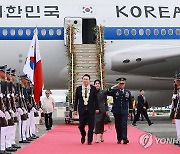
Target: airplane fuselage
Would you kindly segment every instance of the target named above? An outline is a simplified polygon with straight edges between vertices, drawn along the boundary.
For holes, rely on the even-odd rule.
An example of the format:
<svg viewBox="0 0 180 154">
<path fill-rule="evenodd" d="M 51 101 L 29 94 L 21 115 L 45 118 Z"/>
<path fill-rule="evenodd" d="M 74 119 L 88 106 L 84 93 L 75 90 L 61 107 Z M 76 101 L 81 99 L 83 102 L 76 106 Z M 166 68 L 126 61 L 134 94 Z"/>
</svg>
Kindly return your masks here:
<svg viewBox="0 0 180 154">
<path fill-rule="evenodd" d="M 168 101 L 164 102 L 166 98 L 160 102 L 166 104 L 170 101 L 171 90 L 173 89 L 173 75 L 179 69 L 180 45 L 180 8 L 178 0 L 168 1 L 162 1 L 148 0 L 150 1 L 136 0 L 119 1 L 117 0 L 107 1 L 99 0 L 97 1 L 93 0 L 86 2 L 82 0 L 75 1 L 65 0 L 58 1 L 56 0 L 47 1 L 42 0 L 36 1 L 32 0 L 27 2 L 22 0 L 16 1 L 7 0 L 0 3 L 0 51 L 1 53 L 0 64 L 8 64 L 8 66 L 17 69 L 18 75 L 23 73 L 23 68 L 35 27 L 38 27 L 38 35 L 42 60 L 43 64 L 43 69 L 45 88 L 62 89 L 67 89 L 67 66 L 68 60 L 66 55 L 65 36 L 65 19 L 69 18 L 75 25 L 85 28 L 83 24 L 83 20 L 95 20 L 97 25 L 104 26 L 105 39 L 106 43 L 105 48 L 106 74 L 106 82 L 110 84 L 115 83 L 115 79 L 121 75 L 127 77 L 127 88 L 134 90 L 143 88 L 150 91 L 161 91 L 161 95 L 168 96 Z M 83 44 L 83 40 L 82 36 L 84 32 L 80 29 L 77 33 L 77 41 L 80 40 L 79 44 Z M 156 98 L 153 102 L 157 100 Z"/>
</svg>

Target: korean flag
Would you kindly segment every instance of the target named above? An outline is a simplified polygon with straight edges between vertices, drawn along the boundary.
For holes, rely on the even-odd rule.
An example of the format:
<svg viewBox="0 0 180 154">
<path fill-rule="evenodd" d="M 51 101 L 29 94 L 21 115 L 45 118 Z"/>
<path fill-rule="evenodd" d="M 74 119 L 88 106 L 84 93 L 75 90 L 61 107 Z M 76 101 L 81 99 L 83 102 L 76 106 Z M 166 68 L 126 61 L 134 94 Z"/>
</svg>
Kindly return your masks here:
<svg viewBox="0 0 180 154">
<path fill-rule="evenodd" d="M 82 13 L 85 14 L 94 14 L 95 10 L 94 12 L 94 7 L 92 6 L 82 6 Z"/>
</svg>

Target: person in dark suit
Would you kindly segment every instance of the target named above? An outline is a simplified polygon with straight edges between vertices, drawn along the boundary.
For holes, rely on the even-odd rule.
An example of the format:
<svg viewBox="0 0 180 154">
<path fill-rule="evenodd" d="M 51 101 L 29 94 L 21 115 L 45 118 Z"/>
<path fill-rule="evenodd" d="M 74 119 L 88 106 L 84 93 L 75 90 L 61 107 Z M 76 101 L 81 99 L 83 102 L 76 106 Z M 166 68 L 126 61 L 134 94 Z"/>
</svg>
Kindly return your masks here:
<svg viewBox="0 0 180 154">
<path fill-rule="evenodd" d="M 144 95 L 144 91 L 142 88 L 140 91 L 140 94 L 137 99 L 138 103 L 137 104 L 137 113 L 133 121 L 132 125 L 135 126 L 136 126 L 136 122 L 137 122 L 139 118 L 141 113 L 142 113 L 147 121 L 149 126 L 153 124 L 150 120 L 147 113 L 147 108 L 148 110 L 149 106 L 146 99 Z"/>
<path fill-rule="evenodd" d="M 104 130 L 104 124 L 105 116 L 108 115 L 109 111 L 108 112 L 107 96 L 108 95 L 106 95 L 104 90 L 101 90 L 101 81 L 97 79 L 97 80 L 94 81 L 94 86 L 95 86 L 98 93 L 98 101 L 99 109 L 99 113 L 96 113 L 95 116 L 95 129 L 96 139 L 96 143 L 103 142 L 104 142 L 103 136 Z"/>
<path fill-rule="evenodd" d="M 116 81 L 120 82 L 119 83 L 111 87 L 107 92 L 108 95 L 113 97 L 113 101 L 114 101 L 113 105 L 112 110 L 115 120 L 115 126 L 117 134 L 117 144 L 121 144 L 122 139 L 123 140 L 123 144 L 125 144 L 129 143 L 129 141 L 127 137 L 127 125 L 128 115 L 130 111 L 131 109 L 132 111 L 132 102 L 131 93 L 129 90 L 125 89 L 125 84 L 126 78 L 122 77 L 120 79 L 119 77 Z"/>
<path fill-rule="evenodd" d="M 84 144 L 86 135 L 85 128 L 86 123 L 88 123 L 88 145 L 91 145 L 93 140 L 93 136 L 94 122 L 95 112 L 98 113 L 99 113 L 98 100 L 97 95 L 97 91 L 95 87 L 91 85 L 90 84 L 90 76 L 87 74 L 85 74 L 82 78 L 83 82 L 82 86 L 77 87 L 76 90 L 75 100 L 74 105 L 74 114 L 77 115 L 77 111 L 78 109 L 79 117 L 79 128 L 81 135 L 81 143 Z"/>
</svg>

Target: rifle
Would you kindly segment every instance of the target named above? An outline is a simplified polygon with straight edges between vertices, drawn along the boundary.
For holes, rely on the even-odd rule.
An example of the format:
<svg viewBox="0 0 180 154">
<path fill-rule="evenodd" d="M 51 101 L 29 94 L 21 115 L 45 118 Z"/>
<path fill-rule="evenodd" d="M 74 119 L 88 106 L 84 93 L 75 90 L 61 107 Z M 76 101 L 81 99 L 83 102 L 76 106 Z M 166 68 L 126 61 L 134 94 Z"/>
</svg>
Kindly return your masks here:
<svg viewBox="0 0 180 154">
<path fill-rule="evenodd" d="M 179 105 L 180 105 L 179 101 L 179 97 L 176 96 L 176 98 L 172 99 L 172 107 L 171 111 L 170 116 L 171 119 L 175 119 L 178 113 Z M 173 94 L 177 95 L 178 93 L 179 79 L 177 75 L 177 72 L 175 77 L 174 84 L 174 89 Z"/>
<path fill-rule="evenodd" d="M 37 111 L 38 110 L 37 105 L 34 101 L 33 94 L 33 86 L 31 82 L 30 83 L 30 95 L 29 96 L 30 102 L 36 110 L 36 113 L 35 111 L 34 113 L 34 117 L 38 117 L 39 115 L 39 113 Z"/>
<path fill-rule="evenodd" d="M 1 82 L 2 82 L 0 79 L 0 109 L 4 114 L 5 112 L 4 103 L 3 103 L 1 89 Z M 0 127 L 4 127 L 8 126 L 8 124 L 5 117 L 0 117 Z"/>
<path fill-rule="evenodd" d="M 23 97 L 21 96 L 23 96 L 22 93 L 20 86 L 20 84 L 18 81 L 16 84 L 17 87 L 18 99 L 19 106 L 23 111 L 24 112 L 25 109 Z M 21 115 L 21 120 L 23 121 L 28 119 L 28 114 L 26 113 L 24 113 Z M 21 85 L 21 87 L 22 87 L 22 86 Z"/>
<path fill-rule="evenodd" d="M 4 73 L 5 71 L 5 79 L 4 83 L 5 85 L 4 84 L 5 88 L 5 93 L 3 98 L 5 103 L 6 109 L 6 111 L 10 114 L 11 118 L 9 119 L 8 120 L 8 126 L 13 126 L 14 124 L 14 120 L 11 114 L 10 110 L 12 110 L 11 105 L 9 101 L 8 95 L 9 91 L 8 93 L 7 79 L 6 72 L 6 67 Z"/>
<path fill-rule="evenodd" d="M 16 113 L 16 104 L 14 99 L 14 96 L 13 96 L 13 82 L 12 82 L 12 72 L 10 71 L 10 83 L 9 82 L 10 104 L 11 104 L 11 107 L 14 113 Z M 14 117 L 14 121 L 16 123 L 18 122 L 18 119 L 17 116 Z M 16 90 L 14 89 L 14 90 Z M 15 93 L 15 91 L 14 92 Z M 15 73 L 15 72 L 14 73 Z M 15 75 L 15 74 L 14 74 Z"/>
</svg>

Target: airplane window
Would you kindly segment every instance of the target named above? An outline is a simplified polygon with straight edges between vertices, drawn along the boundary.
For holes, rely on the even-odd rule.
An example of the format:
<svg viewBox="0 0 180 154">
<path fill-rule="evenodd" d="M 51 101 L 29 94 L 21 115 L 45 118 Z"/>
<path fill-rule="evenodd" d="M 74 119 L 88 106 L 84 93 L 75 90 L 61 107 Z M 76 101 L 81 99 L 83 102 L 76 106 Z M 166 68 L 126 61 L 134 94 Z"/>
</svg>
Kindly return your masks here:
<svg viewBox="0 0 180 154">
<path fill-rule="evenodd" d="M 143 60 L 141 58 L 137 58 L 136 60 L 137 62 L 141 62 Z"/>
<path fill-rule="evenodd" d="M 23 55 L 21 54 L 19 54 L 19 58 L 22 58 Z"/>
<path fill-rule="evenodd" d="M 144 30 L 142 29 L 139 30 L 139 35 L 142 35 L 140 36 L 144 35 Z"/>
<path fill-rule="evenodd" d="M 180 35 L 180 29 L 176 29 L 176 35 Z"/>
<path fill-rule="evenodd" d="M 169 29 L 168 32 L 169 35 L 173 35 L 173 30 L 171 29 Z"/>
<path fill-rule="evenodd" d="M 3 29 L 3 32 L 2 32 L 4 36 L 7 36 L 8 32 L 7 29 Z"/>
<path fill-rule="evenodd" d="M 16 30 L 12 29 L 10 31 L 11 36 L 14 36 L 15 35 L 15 31 Z"/>
<path fill-rule="evenodd" d="M 121 29 L 117 29 L 116 34 L 117 32 L 117 34 L 119 37 L 122 33 Z"/>
<path fill-rule="evenodd" d="M 27 36 L 31 35 L 31 30 L 30 29 L 26 29 L 26 34 Z"/>
<path fill-rule="evenodd" d="M 125 35 L 129 35 L 129 30 L 127 29 L 125 29 L 124 32 Z"/>
<path fill-rule="evenodd" d="M 148 35 L 148 37 L 151 33 L 150 29 L 146 29 L 146 35 Z"/>
<path fill-rule="evenodd" d="M 54 35 L 54 30 L 52 29 L 49 30 L 49 35 L 52 35 L 50 36 Z"/>
<path fill-rule="evenodd" d="M 57 29 L 56 33 L 59 37 L 60 36 L 62 32 L 61 33 L 61 29 Z"/>
<path fill-rule="evenodd" d="M 136 34 L 136 29 L 132 29 L 131 33 L 134 37 Z"/>
<path fill-rule="evenodd" d="M 161 35 L 165 35 L 166 34 L 166 30 L 164 29 L 161 30 Z"/>
<path fill-rule="evenodd" d="M 131 61 L 128 59 L 126 59 L 122 62 L 125 63 L 129 63 Z"/>
<path fill-rule="evenodd" d="M 154 29 L 154 35 L 158 35 L 159 34 L 159 30 L 158 29 Z"/>
<path fill-rule="evenodd" d="M 19 61 L 19 63 L 22 63 L 23 62 L 21 58 Z"/>
<path fill-rule="evenodd" d="M 46 35 L 46 31 L 47 30 L 43 29 L 42 28 L 41 33 L 44 37 Z"/>
<path fill-rule="evenodd" d="M 23 34 L 23 30 L 21 29 L 18 30 L 18 35 L 22 36 Z"/>
</svg>

